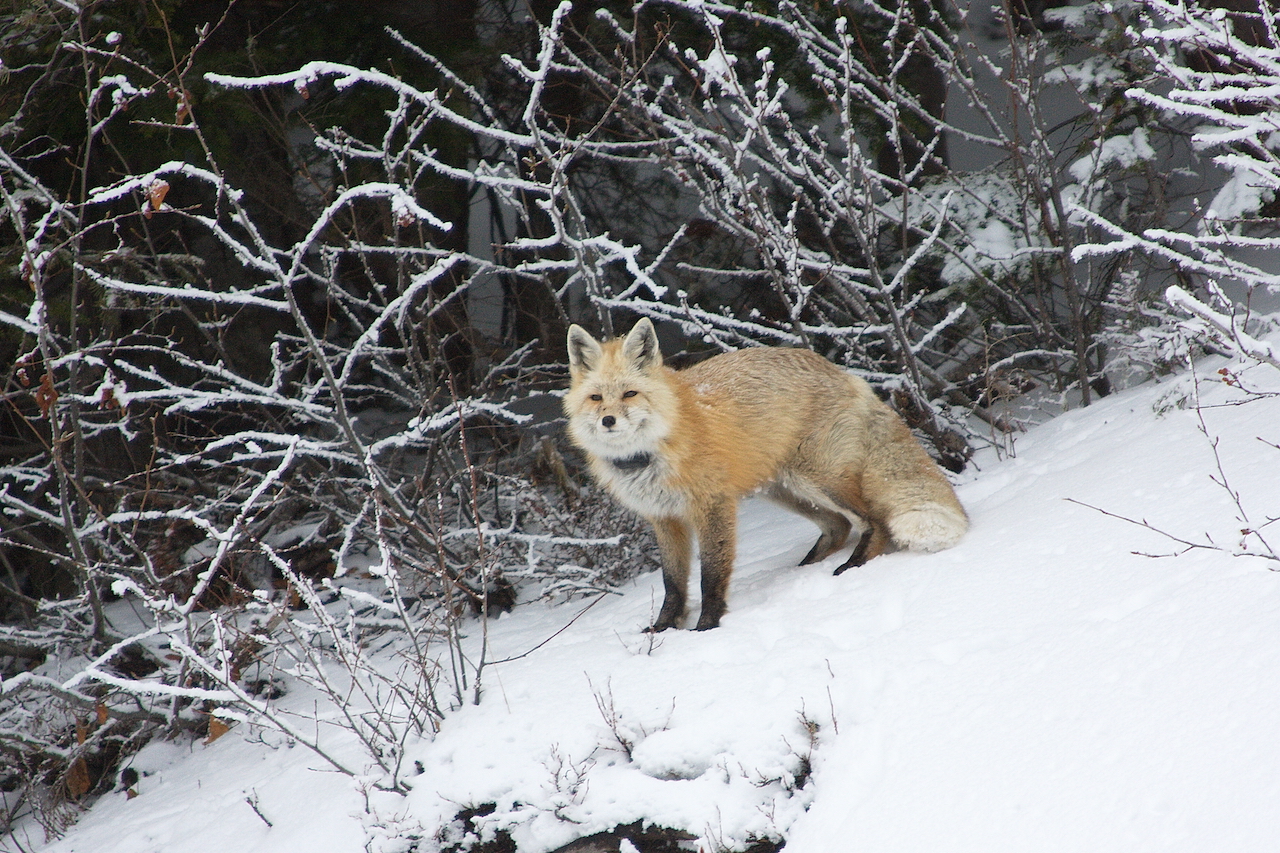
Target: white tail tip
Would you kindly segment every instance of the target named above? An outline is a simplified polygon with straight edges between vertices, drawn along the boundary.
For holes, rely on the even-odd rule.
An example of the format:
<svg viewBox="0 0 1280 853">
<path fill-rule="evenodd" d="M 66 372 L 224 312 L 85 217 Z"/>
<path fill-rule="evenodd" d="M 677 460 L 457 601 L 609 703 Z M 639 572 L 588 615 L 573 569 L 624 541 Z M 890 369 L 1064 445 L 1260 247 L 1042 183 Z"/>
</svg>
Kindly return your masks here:
<svg viewBox="0 0 1280 853">
<path fill-rule="evenodd" d="M 892 538 L 900 547 L 911 550 L 933 552 L 949 548 L 958 543 L 968 528 L 968 519 L 954 507 L 932 503 L 921 505 L 893 517 L 886 522 Z"/>
</svg>

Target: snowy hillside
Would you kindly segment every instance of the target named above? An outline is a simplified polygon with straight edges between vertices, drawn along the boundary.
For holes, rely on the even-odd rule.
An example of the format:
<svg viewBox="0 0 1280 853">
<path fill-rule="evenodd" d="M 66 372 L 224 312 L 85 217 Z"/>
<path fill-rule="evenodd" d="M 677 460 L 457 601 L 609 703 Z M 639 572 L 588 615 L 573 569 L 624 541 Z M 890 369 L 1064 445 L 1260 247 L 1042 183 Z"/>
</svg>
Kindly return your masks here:
<svg viewBox="0 0 1280 853">
<path fill-rule="evenodd" d="M 1211 360 L 1199 366 L 1202 434 L 1193 379 L 1184 375 L 1119 394 L 1054 419 L 1019 438 L 1014 459 L 983 455 L 958 488 L 974 527 L 958 548 L 934 555 L 893 554 L 834 578 L 842 553 L 819 565 L 795 568 L 817 533 L 808 523 L 759 501 L 743 506 L 739 563 L 721 629 L 642 634 L 662 595 L 656 573 L 597 603 L 525 604 L 487 626 L 491 660 L 481 701 L 448 714 L 438 735 L 410 748 L 421 768 L 407 796 L 369 791 L 322 766 L 313 753 L 242 725 L 210 744 L 154 743 L 134 759 L 137 797 L 115 792 L 99 800 L 63 838 L 48 844 L 32 825 L 24 849 L 60 853 L 432 851 L 465 841 L 461 811 L 487 840 L 507 832 L 523 853 L 549 851 L 579 838 L 637 822 L 687 831 L 698 850 L 742 850 L 758 839 L 785 840 L 789 851 L 1011 852 L 1266 851 L 1280 834 L 1280 563 L 1261 556 L 1239 556 L 1243 528 L 1280 516 L 1280 435 L 1280 396 L 1245 399 L 1215 371 L 1227 362 Z M 1280 371 L 1234 363 L 1230 370 L 1252 390 L 1280 393 Z M 1142 521 L 1182 540 L 1221 548 L 1194 548 L 1097 510 Z M 330 742 L 336 753 L 358 762 L 355 745 Z M 299 688 L 281 701 L 305 707 L 309 697 Z M 1224 474 L 1250 521 L 1219 483 Z M 1249 535 L 1242 546 L 1259 553 L 1264 543 Z M 1280 546 L 1280 524 L 1264 530 Z"/>
</svg>

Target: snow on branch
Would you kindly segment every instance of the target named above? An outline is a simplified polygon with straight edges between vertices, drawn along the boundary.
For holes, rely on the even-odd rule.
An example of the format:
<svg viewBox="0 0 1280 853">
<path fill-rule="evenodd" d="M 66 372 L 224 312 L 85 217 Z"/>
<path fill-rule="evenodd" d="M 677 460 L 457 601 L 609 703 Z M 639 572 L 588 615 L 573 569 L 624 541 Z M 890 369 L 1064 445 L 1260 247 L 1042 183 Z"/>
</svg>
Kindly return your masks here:
<svg viewBox="0 0 1280 853">
<path fill-rule="evenodd" d="M 1183 270 L 1214 279 L 1237 280 L 1250 287 L 1277 288 L 1275 275 L 1244 260 L 1247 255 L 1237 256 L 1230 250 L 1249 248 L 1272 248 L 1277 245 L 1273 239 L 1258 240 L 1236 235 L 1203 235 L 1161 228 L 1145 228 L 1140 234 L 1128 231 L 1095 212 L 1073 203 L 1069 207 L 1070 215 L 1116 238 L 1105 242 L 1082 243 L 1073 249 L 1073 257 L 1080 261 L 1093 256 L 1112 256 L 1137 249 L 1168 260 Z"/>
<path fill-rule="evenodd" d="M 380 72 L 328 61 L 311 61 L 295 71 L 278 74 L 249 77 L 211 73 L 204 75 L 210 83 L 228 88 L 257 89 L 288 85 L 301 92 L 307 91 L 307 86 L 325 78 L 332 78 L 336 89 L 345 90 L 361 83 L 387 90 L 417 103 L 450 123 L 479 137 L 492 139 L 516 148 L 528 148 L 535 142 L 531 136 L 508 131 L 488 123 L 478 122 L 447 107 L 437 92 L 423 92 L 390 75 Z"/>
<path fill-rule="evenodd" d="M 187 283 L 180 286 L 162 285 L 131 281 L 104 274 L 84 264 L 77 264 L 77 268 L 101 287 L 120 292 L 178 300 L 188 300 L 232 306 L 253 306 L 275 311 L 288 312 L 287 302 L 262 297 L 252 292 L 212 290 Z"/>
<path fill-rule="evenodd" d="M 1259 361 L 1280 369 L 1280 350 L 1270 343 L 1256 339 L 1246 332 L 1234 314 L 1226 315 L 1214 310 L 1174 284 L 1165 291 L 1166 298 L 1170 304 L 1185 311 L 1202 322 L 1215 333 L 1212 337 L 1233 349 L 1239 355 Z"/>
</svg>

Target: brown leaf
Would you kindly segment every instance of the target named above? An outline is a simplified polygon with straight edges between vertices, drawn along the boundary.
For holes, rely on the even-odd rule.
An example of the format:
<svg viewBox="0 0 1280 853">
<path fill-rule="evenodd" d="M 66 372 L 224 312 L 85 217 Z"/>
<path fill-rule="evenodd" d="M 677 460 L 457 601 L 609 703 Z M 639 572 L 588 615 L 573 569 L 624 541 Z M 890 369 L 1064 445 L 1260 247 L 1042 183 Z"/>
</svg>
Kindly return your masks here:
<svg viewBox="0 0 1280 853">
<path fill-rule="evenodd" d="M 79 798 L 89 791 L 92 786 L 92 782 L 87 765 L 83 757 L 78 757 L 73 760 L 68 768 L 65 780 L 68 792 L 72 798 Z"/>
<path fill-rule="evenodd" d="M 230 730 L 230 725 L 217 717 L 211 715 L 209 719 L 208 730 L 208 736 L 204 742 L 207 746 L 225 734 Z"/>
<path fill-rule="evenodd" d="M 52 376 L 50 373 L 45 373 L 42 377 L 39 386 L 34 393 L 35 400 L 42 414 L 45 418 L 49 417 L 50 410 L 58 398 L 58 394 L 54 388 Z"/>
<path fill-rule="evenodd" d="M 180 126 L 185 124 L 191 112 L 190 92 L 183 90 L 178 97 L 178 104 L 175 116 L 175 124 Z"/>
<path fill-rule="evenodd" d="M 129 788 L 126 792 L 126 799 L 130 800 L 138 796 L 138 792 L 133 788 Z"/>
<path fill-rule="evenodd" d="M 98 725 L 100 726 L 106 723 L 109 715 L 108 710 L 104 703 L 98 702 L 95 707 Z"/>
<path fill-rule="evenodd" d="M 166 181 L 156 179 L 148 186 L 147 195 L 151 210 L 160 210 L 170 186 Z"/>
</svg>

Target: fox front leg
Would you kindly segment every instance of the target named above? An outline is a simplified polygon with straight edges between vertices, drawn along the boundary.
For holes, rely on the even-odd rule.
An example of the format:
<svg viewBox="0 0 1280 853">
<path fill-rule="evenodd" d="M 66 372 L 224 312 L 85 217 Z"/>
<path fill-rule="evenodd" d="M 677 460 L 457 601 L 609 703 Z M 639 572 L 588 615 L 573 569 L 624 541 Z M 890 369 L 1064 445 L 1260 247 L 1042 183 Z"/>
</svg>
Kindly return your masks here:
<svg viewBox="0 0 1280 853">
<path fill-rule="evenodd" d="M 674 627 L 683 620 L 686 606 L 692 547 L 691 531 L 685 522 L 676 518 L 652 519 L 661 555 L 664 586 L 664 600 L 658 617 L 648 631 L 656 633 Z"/>
<path fill-rule="evenodd" d="M 698 532 L 701 566 L 702 610 L 696 627 L 699 631 L 717 628 L 727 608 L 726 601 L 728 587 L 735 560 L 736 530 L 736 501 L 722 501 L 707 509 L 700 521 Z"/>
</svg>

